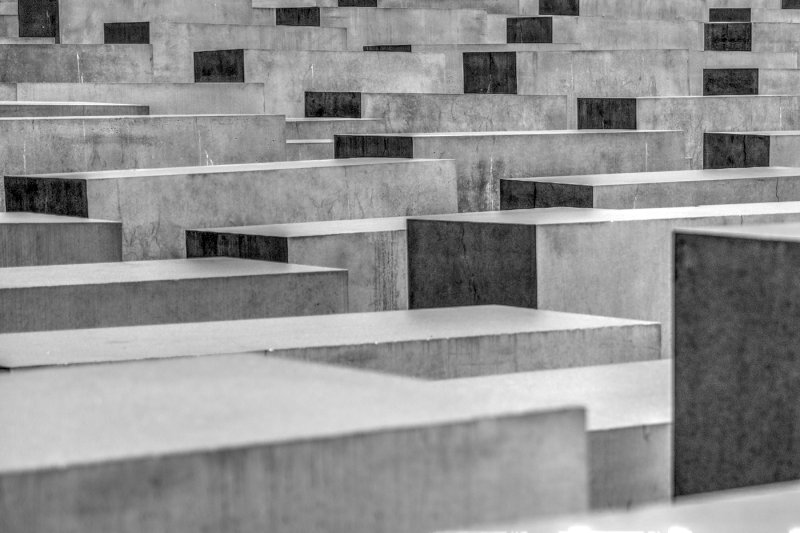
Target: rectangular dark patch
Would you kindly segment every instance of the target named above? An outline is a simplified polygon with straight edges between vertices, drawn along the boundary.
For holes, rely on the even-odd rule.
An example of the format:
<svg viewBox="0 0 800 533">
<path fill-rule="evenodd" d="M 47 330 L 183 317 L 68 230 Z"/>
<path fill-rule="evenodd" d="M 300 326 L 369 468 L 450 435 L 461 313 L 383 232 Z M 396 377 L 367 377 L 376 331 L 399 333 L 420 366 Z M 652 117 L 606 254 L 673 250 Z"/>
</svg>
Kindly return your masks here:
<svg viewBox="0 0 800 533">
<path fill-rule="evenodd" d="M 6 208 L 7 212 L 27 212 L 88 218 L 88 201 L 85 180 L 23 177 L 5 176 L 4 181 Z"/>
<path fill-rule="evenodd" d="M 150 26 L 149 22 L 127 22 L 123 23 L 104 23 L 104 44 L 150 44 Z"/>
<path fill-rule="evenodd" d="M 377 0 L 338 0 L 338 7 L 367 7 L 378 8 Z"/>
<path fill-rule="evenodd" d="M 635 98 L 577 98 L 577 117 L 578 129 L 626 129 L 633 130 L 637 129 L 637 102 Z"/>
<path fill-rule="evenodd" d="M 594 187 L 583 185 L 560 183 L 534 182 L 535 186 L 534 203 L 533 208 L 565 207 L 582 208 L 590 208 L 594 207 Z"/>
<path fill-rule="evenodd" d="M 703 96 L 731 95 L 757 95 L 759 87 L 759 70 L 754 68 L 749 69 L 703 69 Z"/>
<path fill-rule="evenodd" d="M 245 82 L 244 63 L 244 49 L 235 49 L 233 50 L 222 50 L 194 52 L 194 60 L 195 82 Z"/>
<path fill-rule="evenodd" d="M 59 7 L 58 0 L 18 0 L 19 37 L 40 38 L 55 38 L 59 43 Z"/>
<path fill-rule="evenodd" d="M 276 25 L 281 26 L 320 26 L 320 7 L 302 7 L 298 8 L 276 8 Z"/>
<path fill-rule="evenodd" d="M 763 167 L 770 166 L 769 160 L 770 150 L 770 136 L 727 133 L 705 133 L 703 159 L 705 169 Z"/>
<path fill-rule="evenodd" d="M 800 0 L 782 0 L 782 3 L 781 8 L 784 9 L 800 9 Z"/>
<path fill-rule="evenodd" d="M 751 51 L 752 47 L 752 23 L 706 23 L 704 26 L 704 49 L 707 51 Z"/>
<path fill-rule="evenodd" d="M 579 16 L 579 0 L 539 0 L 539 15 L 545 15 Z"/>
<path fill-rule="evenodd" d="M 464 94 L 517 94 L 516 52 L 465 52 L 463 58 Z"/>
<path fill-rule="evenodd" d="M 380 52 L 412 52 L 412 45 L 363 45 L 363 51 Z"/>
<path fill-rule="evenodd" d="M 288 263 L 288 239 L 283 237 L 213 232 L 198 230 L 186 230 L 186 246 L 188 258 L 205 257 L 231 257 Z"/>
<path fill-rule="evenodd" d="M 334 135 L 334 155 L 335 159 L 380 157 L 391 158 L 413 158 L 413 138 L 400 136 L 362 135 Z"/>
<path fill-rule="evenodd" d="M 361 118 L 361 92 L 305 92 L 305 117 L 357 118 Z"/>
<path fill-rule="evenodd" d="M 751 8 L 709 8 L 709 22 L 751 22 Z"/>
<path fill-rule="evenodd" d="M 553 38 L 552 17 L 525 17 L 519 18 L 509 17 L 507 20 L 507 43 L 553 43 Z"/>
</svg>

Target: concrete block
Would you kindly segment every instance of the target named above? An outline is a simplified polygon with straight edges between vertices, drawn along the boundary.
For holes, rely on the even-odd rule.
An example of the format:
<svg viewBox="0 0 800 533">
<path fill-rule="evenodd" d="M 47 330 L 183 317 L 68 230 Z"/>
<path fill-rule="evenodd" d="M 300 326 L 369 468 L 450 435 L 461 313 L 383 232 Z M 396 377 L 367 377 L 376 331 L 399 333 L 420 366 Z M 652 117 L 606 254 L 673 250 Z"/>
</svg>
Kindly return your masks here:
<svg viewBox="0 0 800 533">
<path fill-rule="evenodd" d="M 751 8 L 709 8 L 709 22 L 740 22 L 738 23 L 747 22 L 751 22 Z"/>
<path fill-rule="evenodd" d="M 331 155 L 328 159 L 333 159 L 333 137 L 337 134 L 362 133 L 381 133 L 386 131 L 386 124 L 384 120 L 376 118 L 372 119 L 368 118 L 345 119 L 324 117 L 326 118 L 292 118 L 286 119 L 286 134 L 287 140 L 325 140 L 329 142 Z"/>
<path fill-rule="evenodd" d="M 305 92 L 305 117 L 355 118 L 361 118 L 361 92 Z"/>
<path fill-rule="evenodd" d="M 194 81 L 197 83 L 202 82 L 206 83 L 215 82 L 244 83 L 245 79 L 244 62 L 244 50 L 240 49 L 234 49 L 230 50 L 220 50 L 205 52 L 194 52 L 193 56 L 194 72 Z"/>
<path fill-rule="evenodd" d="M 121 22 L 119 23 L 108 23 L 104 24 L 104 44 L 150 44 L 150 22 Z"/>
<path fill-rule="evenodd" d="M 776 95 L 791 94 L 796 91 L 797 84 L 800 82 L 800 69 L 759 69 L 759 94 L 767 94 Z"/>
<path fill-rule="evenodd" d="M 0 213 L 0 267 L 11 267 L 121 261 L 121 224 L 114 222 L 24 213 Z"/>
<path fill-rule="evenodd" d="M 681 133 L 676 131 L 567 130 L 563 131 L 434 133 L 420 134 L 342 135 L 335 137 L 336 158 L 365 157 L 455 158 L 458 183 L 459 211 L 484 211 L 499 208 L 499 182 L 502 178 L 596 173 L 601 167 L 606 172 L 623 172 L 684 169 L 686 164 L 684 159 Z"/>
<path fill-rule="evenodd" d="M 577 119 L 578 129 L 636 129 L 637 125 L 636 114 L 636 99 L 622 98 L 578 98 L 578 115 Z"/>
<path fill-rule="evenodd" d="M 581 207 L 615 209 L 630 209 L 786 201 L 800 201 L 800 168 L 766 168 L 750 168 L 593 175 L 544 178 L 524 178 L 501 180 L 501 209 L 523 209 L 557 207 Z"/>
<path fill-rule="evenodd" d="M 698 96 L 703 94 L 704 85 L 703 72 L 708 69 L 759 69 L 760 73 L 764 69 L 796 69 L 798 57 L 796 52 L 700 52 L 690 51 L 689 92 L 669 94 L 670 96 L 689 95 Z M 758 94 L 768 94 L 760 90 Z M 651 96 L 649 95 L 636 95 L 640 96 Z"/>
<path fill-rule="evenodd" d="M 363 51 L 384 52 L 401 52 L 408 53 L 412 52 L 412 45 L 364 45 L 362 48 Z"/>
<path fill-rule="evenodd" d="M 759 131 L 753 132 L 729 133 L 709 132 L 704 135 L 704 168 L 734 168 L 772 166 L 795 166 L 800 165 L 800 131 Z"/>
<path fill-rule="evenodd" d="M 553 43 L 553 17 L 533 17 L 517 18 L 509 17 L 507 20 L 507 43 Z"/>
<path fill-rule="evenodd" d="M 373 532 L 424 531 L 585 510 L 589 501 L 584 409 L 561 407 L 544 411 L 503 410 L 484 407 L 478 400 L 459 402 L 411 380 L 249 355 L 53 369 L 4 376 L 0 399 L 5 406 L 0 421 L 12 437 L 0 443 L 1 525 L 7 533 L 58 528 L 65 533 L 138 532 L 145 523 L 150 530 L 224 530 L 235 522 L 242 531 L 302 532 L 323 526 L 327 531 Z"/>
<path fill-rule="evenodd" d="M 714 22 L 705 24 L 705 50 L 710 51 L 751 51 L 753 42 L 752 31 L 753 26 L 751 23 L 737 22 Z"/>
<path fill-rule="evenodd" d="M 320 26 L 320 7 L 294 7 L 290 8 L 276 8 L 276 26 Z"/>
<path fill-rule="evenodd" d="M 742 226 L 733 231 L 728 228 L 698 228 L 687 231 L 677 230 L 675 236 L 675 490 L 676 496 L 800 479 L 800 469 L 794 460 L 797 436 L 792 423 L 798 416 L 796 397 L 800 378 L 797 362 L 797 321 L 793 312 L 797 289 L 797 266 L 800 262 L 800 225 L 796 224 Z"/>
<path fill-rule="evenodd" d="M 662 357 L 672 357 L 672 231 L 676 228 L 719 225 L 800 221 L 800 202 L 780 202 L 652 209 L 608 210 L 556 208 L 448 215 L 409 219 L 407 229 L 409 264 L 409 308 L 418 308 L 488 304 L 499 304 L 656 321 L 662 323 Z"/>
<path fill-rule="evenodd" d="M 18 0 L 19 31 L 19 37 L 58 37 L 59 19 L 59 0 Z"/>
<path fill-rule="evenodd" d="M 334 159 L 334 147 L 332 139 L 287 139 L 286 150 L 286 161 L 301 161 L 327 159 Z"/>
<path fill-rule="evenodd" d="M 341 270 L 229 258 L 207 258 L 158 261 L 99 263 L 67 265 L 15 267 L 4 269 L 0 290 L 0 332 L 40 331 L 183 322 L 197 322 L 347 312 L 347 272 Z"/>
<path fill-rule="evenodd" d="M 0 101 L 0 117 L 4 118 L 17 117 L 52 117 L 65 116 L 69 117 L 82 116 L 115 116 L 138 115 L 149 115 L 149 108 L 145 105 L 117 104 L 74 102 L 54 102 Z"/>
<path fill-rule="evenodd" d="M 517 61 L 515 52 L 464 52 L 463 57 L 464 81 L 463 92 L 467 94 L 471 93 L 484 94 L 517 94 Z"/>
<path fill-rule="evenodd" d="M 289 162 L 164 168 L 104 172 L 12 177 L 6 177 L 7 210 L 70 215 L 122 221 L 123 227 L 123 256 L 126 260 L 179 258 L 185 256 L 184 230 L 191 228 L 234 226 L 456 212 L 456 175 L 453 161 L 364 160 L 356 161 L 321 161 Z"/>
<path fill-rule="evenodd" d="M 539 0 L 539 14 L 544 15 L 580 16 L 580 0 Z"/>
<path fill-rule="evenodd" d="M 755 95 L 759 94 L 759 69 L 704 69 L 703 74 L 703 96 L 738 95 Z"/>
</svg>

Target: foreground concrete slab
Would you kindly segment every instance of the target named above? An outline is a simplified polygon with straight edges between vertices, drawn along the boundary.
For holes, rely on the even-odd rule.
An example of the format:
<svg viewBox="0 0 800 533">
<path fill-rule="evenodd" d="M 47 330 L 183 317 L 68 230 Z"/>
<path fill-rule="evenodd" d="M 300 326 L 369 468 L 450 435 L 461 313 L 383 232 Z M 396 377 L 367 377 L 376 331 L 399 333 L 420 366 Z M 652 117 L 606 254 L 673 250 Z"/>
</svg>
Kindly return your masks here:
<svg viewBox="0 0 800 533">
<path fill-rule="evenodd" d="M 152 48 L 148 45 L 73 45 L 5 44 L 0 46 L 0 62 L 4 67 L 0 75 L 0 82 L 6 83 L 27 82 L 57 82 L 78 83 L 97 82 L 112 83 L 117 82 L 144 83 L 153 82 Z"/>
<path fill-rule="evenodd" d="M 587 429 L 589 433 L 590 501 L 592 508 L 624 508 L 643 503 L 670 499 L 672 493 L 671 436 L 672 414 L 672 369 L 669 361 L 652 361 L 510 374 L 436 382 L 430 385 L 437 390 L 458 395 L 465 399 L 480 398 L 487 406 L 545 408 L 564 402 L 585 406 L 587 410 Z"/>
<path fill-rule="evenodd" d="M 0 213 L 0 267 L 11 267 L 121 261 L 121 225 L 115 222 L 25 213 Z"/>
<path fill-rule="evenodd" d="M 800 202 L 782 202 L 654 209 L 608 210 L 557 208 L 477 213 L 408 219 L 409 308 L 419 308 L 484 304 L 500 304 L 657 321 L 662 324 L 662 357 L 672 357 L 672 232 L 675 228 L 705 226 L 800 221 Z"/>
<path fill-rule="evenodd" d="M 250 352 L 435 380 L 656 359 L 659 353 L 659 327 L 656 323 L 497 306 L 473 307 L 250 320 L 40 332 L 1 335 L 0 367 L 11 370 L 39 367 Z"/>
<path fill-rule="evenodd" d="M 185 257 L 184 229 L 230 225 L 234 226 L 456 212 L 456 174 L 453 160 L 405 160 L 367 159 L 355 161 L 331 160 L 189 167 L 6 177 L 7 210 L 69 215 L 122 221 L 123 228 L 123 258 L 129 260 Z"/>
<path fill-rule="evenodd" d="M 588 207 L 612 209 L 630 209 L 786 201 L 800 201 L 800 168 L 754 168 L 611 174 L 544 178 L 524 178 L 501 180 L 501 209 L 523 209 L 557 207 Z"/>
<path fill-rule="evenodd" d="M 797 288 L 797 265 L 800 260 L 800 223 L 781 225 L 756 225 L 737 228 L 700 228 L 676 231 L 675 238 L 675 494 L 682 495 L 800 479 L 800 470 L 793 460 L 798 437 L 791 424 L 798 416 L 796 399 L 800 377 L 797 365 L 797 320 L 791 310 L 795 304 Z"/>
<path fill-rule="evenodd" d="M 704 145 L 703 160 L 704 168 L 735 168 L 763 166 L 795 166 L 800 165 L 800 129 L 791 131 L 746 131 L 733 133 L 729 132 L 709 132 L 704 135 Z"/>
<path fill-rule="evenodd" d="M 686 169 L 686 162 L 683 157 L 682 135 L 679 131 L 565 130 L 559 131 L 476 132 L 367 135 L 340 135 L 335 138 L 336 158 L 384 157 L 455 158 L 458 180 L 458 211 L 484 211 L 499 208 L 499 181 L 505 178 L 593 173 L 601 169 L 605 172 L 619 172 Z"/>
<path fill-rule="evenodd" d="M 208 358 L 40 370 L 2 377 L 0 422 L 12 437 L 0 443 L 0 500 L 2 529 L 11 533 L 58 528 L 65 532 L 139 531 L 143 523 L 149 528 L 224 530 L 235 522 L 240 529 L 248 531 L 300 532 L 322 527 L 329 531 L 372 532 L 427 531 L 587 509 L 587 450 L 584 409 L 561 407 L 544 411 L 500 410 L 484 406 L 478 401 L 464 402 L 406 379 L 248 355 Z M 93 502 L 91 514 L 84 511 L 87 502 Z"/>
<path fill-rule="evenodd" d="M 0 117 L 43 117 L 66 116 L 107 116 L 130 115 L 149 115 L 149 110 L 148 106 L 127 104 L 109 104 L 78 102 L 52 102 L 0 101 Z"/>
<path fill-rule="evenodd" d="M 21 267 L 4 269 L 0 286 L 0 332 L 34 331 L 180 322 L 195 322 L 345 312 L 347 308 L 347 273 L 341 270 L 226 258 Z"/>
</svg>

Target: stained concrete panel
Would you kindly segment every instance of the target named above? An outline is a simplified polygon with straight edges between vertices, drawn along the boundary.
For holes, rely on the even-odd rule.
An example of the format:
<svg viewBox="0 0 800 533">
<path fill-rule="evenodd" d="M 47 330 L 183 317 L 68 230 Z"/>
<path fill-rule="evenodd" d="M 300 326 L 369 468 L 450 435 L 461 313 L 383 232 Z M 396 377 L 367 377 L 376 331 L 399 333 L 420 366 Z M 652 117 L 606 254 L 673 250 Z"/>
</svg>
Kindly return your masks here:
<svg viewBox="0 0 800 533">
<path fill-rule="evenodd" d="M 121 22 L 119 23 L 108 23 L 104 24 L 104 44 L 150 44 L 150 22 Z"/>
<path fill-rule="evenodd" d="M 752 31 L 752 24 L 739 22 L 716 22 L 705 24 L 704 41 L 706 51 L 751 51 L 753 42 Z"/>
<path fill-rule="evenodd" d="M 751 22 L 751 8 L 709 8 L 709 22 Z"/>
<path fill-rule="evenodd" d="M 578 129 L 637 129 L 636 110 L 636 99 L 616 98 L 578 98 L 577 102 L 578 106 Z"/>
<path fill-rule="evenodd" d="M 557 208 L 461 214 L 408 219 L 408 225 L 410 309 L 420 308 L 485 304 L 514 305 L 580 313 L 658 321 L 662 324 L 662 357 L 672 357 L 672 231 L 676 228 L 719 225 L 800 221 L 800 202 L 782 202 L 653 209 L 610 210 Z"/>
<path fill-rule="evenodd" d="M 467 94 L 517 94 L 517 61 L 515 52 L 464 52 L 463 57 L 463 77 L 464 81 L 463 92 Z"/>
<path fill-rule="evenodd" d="M 184 230 L 192 228 L 266 224 L 456 212 L 456 175 L 453 161 L 443 160 L 420 161 L 384 160 L 337 161 L 312 161 L 169 168 L 6 178 L 7 210 L 66 214 L 121 221 L 123 225 L 123 256 L 126 260 L 179 258 L 185 255 Z"/>
<path fill-rule="evenodd" d="M 153 67 L 152 50 L 149 45 L 66 45 L 54 46 L 35 44 L 0 44 L 0 64 L 4 65 L 0 72 L 0 82 L 6 83 L 27 82 L 35 83 L 46 82 L 89 83 L 97 82 L 110 83 L 124 82 L 145 83 L 153 81 Z"/>
<path fill-rule="evenodd" d="M 797 325 L 795 309 L 797 298 L 797 266 L 800 262 L 800 226 L 795 224 L 769 226 L 743 226 L 735 230 L 711 228 L 675 232 L 675 495 L 683 495 L 800 479 L 800 469 L 795 461 L 798 436 L 795 423 L 798 417 L 796 396 L 800 379 L 797 363 Z"/>
<path fill-rule="evenodd" d="M 30 102 L 0 101 L 0 117 L 4 118 L 17 117 L 29 117 L 86 116 L 149 115 L 149 107 L 144 105 L 74 102 Z"/>
<path fill-rule="evenodd" d="M 121 224 L 113 222 L 27 213 L 0 213 L 0 267 L 12 267 L 121 261 Z"/>
<path fill-rule="evenodd" d="M 194 72 L 194 81 L 197 83 L 211 83 L 215 82 L 238 83 L 245 83 L 244 49 L 232 49 L 230 50 L 219 50 L 194 52 L 193 56 Z"/>
<path fill-rule="evenodd" d="M 59 34 L 59 0 L 18 0 L 19 31 L 19 37 L 31 38 L 32 37 L 51 37 L 56 38 Z"/>
<path fill-rule="evenodd" d="M 703 96 L 731 95 L 755 95 L 759 94 L 759 69 L 704 69 L 703 74 Z"/>
<path fill-rule="evenodd" d="M 689 86 L 689 93 L 673 93 L 672 96 L 687 95 L 699 96 L 703 94 L 703 72 L 707 69 L 761 69 L 796 69 L 798 64 L 798 57 L 796 52 L 744 52 L 728 51 L 724 52 L 710 51 L 703 52 L 690 51 Z M 775 94 L 792 94 L 792 91 L 784 93 L 772 93 Z M 768 94 L 761 90 L 759 94 Z M 649 95 L 637 95 L 641 96 L 651 96 Z"/>
<path fill-rule="evenodd" d="M 761 166 L 793 166 L 800 165 L 800 131 L 791 130 L 789 131 L 744 131 L 735 133 L 723 132 L 710 132 L 705 134 L 704 162 L 705 168 L 731 168 Z"/>
<path fill-rule="evenodd" d="M 38 331 L 181 322 L 196 322 L 345 312 L 347 308 L 347 272 L 341 270 L 229 258 L 207 258 L 178 260 L 19 267 L 5 269 L 0 287 L 0 331 L 5 332 Z"/>
<path fill-rule="evenodd" d="M 586 510 L 588 501 L 587 447 L 584 409 L 561 407 L 544 411 L 498 410 L 430 390 L 411 380 L 248 355 L 32 371 L 4 377 L 0 395 L 4 408 L 0 422 L 11 437 L 0 444 L 0 524 L 6 532 L 59 529 L 67 533 L 108 531 L 139 532 L 144 523 L 149 530 L 226 530 L 234 523 L 243 531 L 295 532 L 316 530 L 393 533 L 465 527 L 471 524 Z"/>
<path fill-rule="evenodd" d="M 542 15 L 551 15 L 574 16 L 580 15 L 580 0 L 539 0 L 539 13 Z"/>
<path fill-rule="evenodd" d="M 553 43 L 553 21 L 552 17 L 531 17 L 519 18 L 509 17 L 507 20 L 507 35 L 506 39 L 508 43 Z"/>
<path fill-rule="evenodd" d="M 358 118 L 362 118 L 361 105 L 361 93 L 357 92 L 305 92 L 305 110 L 304 117 Z"/>
<path fill-rule="evenodd" d="M 276 8 L 276 26 L 320 26 L 320 7 L 293 7 L 289 8 Z"/>
<path fill-rule="evenodd" d="M 335 137 L 336 158 L 361 157 L 382 157 L 451 158 L 456 160 L 458 185 L 459 211 L 484 211 L 499 208 L 499 182 L 502 178 L 596 173 L 601 167 L 606 172 L 622 172 L 684 169 L 682 133 L 677 131 L 565 130 L 561 131 L 433 133 L 421 134 L 341 135 Z"/>
</svg>

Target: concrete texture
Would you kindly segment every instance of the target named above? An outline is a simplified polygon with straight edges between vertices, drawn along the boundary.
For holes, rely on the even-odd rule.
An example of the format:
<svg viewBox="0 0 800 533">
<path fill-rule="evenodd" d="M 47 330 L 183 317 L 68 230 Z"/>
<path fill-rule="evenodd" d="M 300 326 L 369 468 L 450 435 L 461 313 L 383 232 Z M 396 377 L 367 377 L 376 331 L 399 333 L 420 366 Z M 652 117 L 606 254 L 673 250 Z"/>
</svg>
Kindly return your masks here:
<svg viewBox="0 0 800 533">
<path fill-rule="evenodd" d="M 800 131 L 745 131 L 734 133 L 709 132 L 704 135 L 704 168 L 734 168 L 760 166 L 795 166 L 800 165 Z"/>
<path fill-rule="evenodd" d="M 119 223 L 95 220 L 24 213 L 0 213 L 0 267 L 10 267 L 121 261 L 121 227 Z"/>
<path fill-rule="evenodd" d="M 286 141 L 286 161 L 302 161 L 328 159 L 334 158 L 334 145 L 332 139 L 295 139 Z"/>
<path fill-rule="evenodd" d="M 674 228 L 800 221 L 800 202 L 783 202 L 655 209 L 609 210 L 557 208 L 478 213 L 408 219 L 408 224 L 410 308 L 492 304 L 513 305 L 580 313 L 657 321 L 662 324 L 662 357 L 672 357 L 672 232 Z"/>
<path fill-rule="evenodd" d="M 350 119 L 324 118 L 286 118 L 286 140 L 311 139 L 326 139 L 331 141 L 331 159 L 333 156 L 332 141 L 335 134 L 362 133 L 381 133 L 387 131 L 386 121 L 380 118 Z"/>
<path fill-rule="evenodd" d="M 587 427 L 589 443 L 590 483 L 590 504 L 593 509 L 622 508 L 670 499 L 672 491 L 671 438 L 672 412 L 671 402 L 672 375 L 671 362 L 655 361 L 532 372 L 523 372 L 497 376 L 450 380 L 431 384 L 431 388 L 469 398 L 480 398 L 487 406 L 545 408 L 563 402 L 584 405 L 587 411 Z"/>
<path fill-rule="evenodd" d="M 752 51 L 752 46 L 753 38 L 752 33 L 753 25 L 748 22 L 714 22 L 704 24 L 704 50 L 709 51 L 721 51 L 725 52 L 738 51 Z"/>
<path fill-rule="evenodd" d="M 792 68 L 794 69 L 759 69 L 759 94 L 772 94 L 777 95 L 794 93 L 800 81 L 800 69 Z"/>
<path fill-rule="evenodd" d="M 361 92 L 313 92 L 307 91 L 305 94 L 304 104 L 305 108 L 303 117 L 345 118 L 352 119 L 361 118 Z"/>
<path fill-rule="evenodd" d="M 33 83 L 46 82 L 87 83 L 99 82 L 110 83 L 123 82 L 146 83 L 153 81 L 152 48 L 148 45 L 64 45 L 56 46 L 36 44 L 2 44 L 0 48 L 0 83 L 29 82 Z"/>
<path fill-rule="evenodd" d="M 0 289 L 0 332 L 40 331 L 183 322 L 196 322 L 345 312 L 347 308 L 347 273 L 341 270 L 229 258 L 210 258 L 161 261 L 98 263 L 71 265 L 17 267 L 4 269 Z"/>
<path fill-rule="evenodd" d="M 3 377 L 1 425 L 16 437 L 0 443 L 1 525 L 6 533 L 57 528 L 66 533 L 116 531 L 127 533 L 167 523 L 172 530 L 226 530 L 234 523 L 240 531 L 308 532 L 324 524 L 326 531 L 374 532 L 427 531 L 587 509 L 587 450 L 584 409 L 559 407 L 545 411 L 499 410 L 481 405 L 479 401 L 463 401 L 403 379 L 254 356 L 237 356 L 34 371 Z"/>
<path fill-rule="evenodd" d="M 501 209 L 521 209 L 559 207 L 588 207 L 612 209 L 630 209 L 786 201 L 800 201 L 800 168 L 753 168 L 679 171 L 673 172 L 630 173 L 542 178 L 523 178 L 501 181 Z"/>
<path fill-rule="evenodd" d="M 795 313 L 798 283 L 797 266 L 800 261 L 800 225 L 743 226 L 734 231 L 718 231 L 714 228 L 675 232 L 675 492 L 676 496 L 800 479 L 800 468 L 794 460 L 799 442 L 795 422 L 799 416 L 797 397 L 800 374 L 797 364 L 798 325 Z"/>
<path fill-rule="evenodd" d="M 621 172 L 667 170 L 676 170 L 686 168 L 683 152 L 682 134 L 676 131 L 566 130 L 533 132 L 481 132 L 340 136 L 336 137 L 336 158 L 381 156 L 386 157 L 455 158 L 458 183 L 458 211 L 485 211 L 499 208 L 499 183 L 502 178 L 562 175 L 603 172 Z M 409 149 L 403 150 L 395 149 L 398 144 Z"/>
<path fill-rule="evenodd" d="M 704 52 L 690 51 L 689 92 L 669 94 L 671 95 L 688 95 L 698 96 L 703 94 L 704 82 L 703 72 L 707 69 L 796 69 L 798 65 L 798 56 L 796 52 L 733 52 L 729 51 L 723 52 L 712 51 Z M 636 96 L 653 96 L 642 94 Z"/>
<path fill-rule="evenodd" d="M 558 130 L 567 128 L 567 100 L 565 96 L 476 95 L 373 93 L 363 93 L 361 97 L 362 105 L 362 116 L 380 118 L 386 121 L 388 131 L 420 133 L 442 131 L 509 131 Z"/>
<path fill-rule="evenodd" d="M 249 225 L 392 216 L 447 213 L 457 211 L 454 162 L 445 160 L 419 161 L 381 160 L 289 162 L 82 173 L 6 178 L 8 209 L 73 215 L 121 221 L 123 226 L 123 257 L 127 260 L 178 258 L 185 255 L 183 230 L 191 228 Z"/>
<path fill-rule="evenodd" d="M 704 69 L 703 74 L 703 96 L 736 95 L 754 95 L 759 94 L 759 70 L 755 68 L 748 69 Z"/>
<path fill-rule="evenodd" d="M 19 117 L 45 117 L 68 116 L 104 116 L 149 115 L 149 108 L 143 105 L 70 102 L 30 102 L 0 101 L 0 118 Z"/>
</svg>

